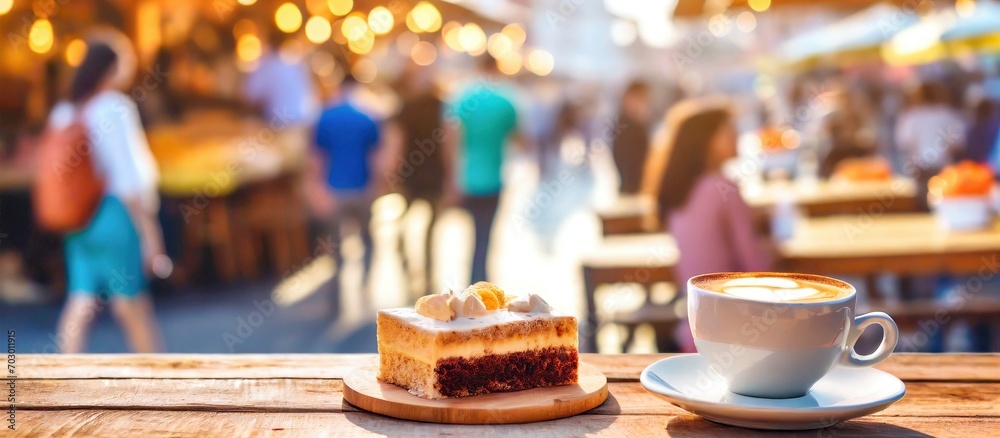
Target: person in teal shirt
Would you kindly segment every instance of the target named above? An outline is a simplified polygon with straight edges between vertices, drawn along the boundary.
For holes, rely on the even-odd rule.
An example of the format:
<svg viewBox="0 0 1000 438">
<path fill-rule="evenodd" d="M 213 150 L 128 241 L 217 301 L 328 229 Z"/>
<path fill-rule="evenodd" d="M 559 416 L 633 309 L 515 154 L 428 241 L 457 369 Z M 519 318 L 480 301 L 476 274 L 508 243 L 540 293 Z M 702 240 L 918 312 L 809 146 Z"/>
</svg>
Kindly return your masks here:
<svg viewBox="0 0 1000 438">
<path fill-rule="evenodd" d="M 510 92 L 495 81 L 501 76 L 492 57 L 485 56 L 479 65 L 479 77 L 463 90 L 446 108 L 444 118 L 450 132 L 446 141 L 451 157 L 445 158 L 453 163 L 451 190 L 453 196 L 460 197 L 462 207 L 472 215 L 475 228 L 475 243 L 471 282 L 486 281 L 486 262 L 492 226 L 499 202 L 502 180 L 501 175 L 506 147 L 511 141 L 517 129 L 517 113 Z"/>
</svg>

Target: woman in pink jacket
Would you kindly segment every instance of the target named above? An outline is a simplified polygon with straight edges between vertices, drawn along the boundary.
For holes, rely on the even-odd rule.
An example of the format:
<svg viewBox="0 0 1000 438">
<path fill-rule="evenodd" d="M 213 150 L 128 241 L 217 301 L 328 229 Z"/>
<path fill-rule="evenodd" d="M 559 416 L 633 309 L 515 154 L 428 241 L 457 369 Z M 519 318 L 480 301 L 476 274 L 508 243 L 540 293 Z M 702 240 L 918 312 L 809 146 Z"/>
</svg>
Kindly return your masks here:
<svg viewBox="0 0 1000 438">
<path fill-rule="evenodd" d="M 737 133 L 728 106 L 719 102 L 689 101 L 678 104 L 668 113 L 665 134 L 650 166 L 662 170 L 650 181 L 657 200 L 664 226 L 676 240 L 680 253 L 675 273 L 682 291 L 688 278 L 704 273 L 746 271 L 767 271 L 772 269 L 773 255 L 770 244 L 755 233 L 752 211 L 742 198 L 738 186 L 722 174 L 723 164 L 736 156 Z M 679 347 L 684 351 L 695 351 L 688 326 L 683 323 L 676 334 Z"/>
</svg>

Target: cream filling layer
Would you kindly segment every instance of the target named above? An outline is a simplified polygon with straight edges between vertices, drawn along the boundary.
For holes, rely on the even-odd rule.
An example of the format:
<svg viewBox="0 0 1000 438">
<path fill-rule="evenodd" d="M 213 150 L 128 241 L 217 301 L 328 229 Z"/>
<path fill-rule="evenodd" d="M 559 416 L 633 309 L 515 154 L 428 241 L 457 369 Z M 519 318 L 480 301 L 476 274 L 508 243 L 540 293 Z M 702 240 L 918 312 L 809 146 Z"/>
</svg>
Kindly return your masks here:
<svg viewBox="0 0 1000 438">
<path fill-rule="evenodd" d="M 433 337 L 427 336 L 427 344 L 420 349 L 413 346 L 385 339 L 379 348 L 409 357 L 415 360 L 434 366 L 439 359 L 451 357 L 476 358 L 491 354 L 502 354 L 553 347 L 566 347 L 577 348 L 577 337 L 575 332 L 558 336 L 554 333 L 538 334 L 529 337 L 487 342 L 479 339 L 474 339 L 441 347 L 434 345 Z"/>
</svg>

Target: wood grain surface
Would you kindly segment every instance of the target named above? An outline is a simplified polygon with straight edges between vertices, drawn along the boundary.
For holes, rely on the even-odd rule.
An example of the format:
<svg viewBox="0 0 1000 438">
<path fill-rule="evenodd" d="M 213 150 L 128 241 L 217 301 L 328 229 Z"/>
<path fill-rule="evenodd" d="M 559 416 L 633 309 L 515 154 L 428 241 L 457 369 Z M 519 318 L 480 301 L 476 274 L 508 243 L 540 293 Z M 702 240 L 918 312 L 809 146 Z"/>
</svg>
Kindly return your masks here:
<svg viewBox="0 0 1000 438">
<path fill-rule="evenodd" d="M 818 431 L 770 433 L 712 424 L 665 402 L 644 390 L 637 380 L 642 368 L 669 355 L 581 355 L 581 359 L 609 377 L 607 401 L 583 414 L 556 420 L 514 425 L 448 425 L 406 421 L 362 411 L 344 400 L 342 379 L 358 367 L 374 365 L 375 355 L 26 355 L 19 355 L 17 430 L 3 436 L 315 436 L 492 436 L 496 435 L 549 436 L 746 436 L 805 436 L 812 437 L 863 436 L 994 436 L 1000 428 L 1000 354 L 895 354 L 877 367 L 905 380 L 908 395 L 885 411 Z"/>
</svg>

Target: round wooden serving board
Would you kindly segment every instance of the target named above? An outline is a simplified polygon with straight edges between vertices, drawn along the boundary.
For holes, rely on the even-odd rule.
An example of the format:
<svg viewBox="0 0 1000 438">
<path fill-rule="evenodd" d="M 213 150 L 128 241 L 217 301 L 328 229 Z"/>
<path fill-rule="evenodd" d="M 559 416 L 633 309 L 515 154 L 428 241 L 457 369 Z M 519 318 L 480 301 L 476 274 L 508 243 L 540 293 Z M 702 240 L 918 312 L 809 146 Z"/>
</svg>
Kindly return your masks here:
<svg viewBox="0 0 1000 438">
<path fill-rule="evenodd" d="M 502 393 L 494 393 L 468 397 L 433 400 L 421 398 L 411 394 L 404 388 L 377 380 L 375 367 L 358 368 L 344 378 L 344 398 L 350 403 L 364 410 L 401 419 L 439 423 L 464 424 L 490 424 L 523 423 L 563 418 L 587 411 L 602 404 L 608 396 L 607 379 L 598 369 L 583 363 L 579 363 L 578 384 Z"/>
</svg>

